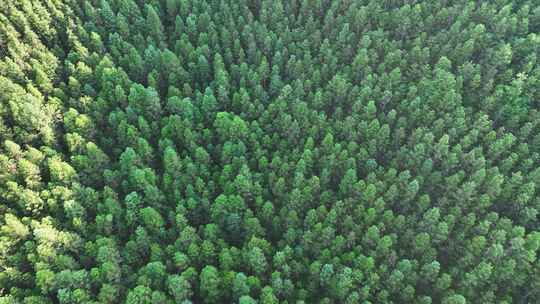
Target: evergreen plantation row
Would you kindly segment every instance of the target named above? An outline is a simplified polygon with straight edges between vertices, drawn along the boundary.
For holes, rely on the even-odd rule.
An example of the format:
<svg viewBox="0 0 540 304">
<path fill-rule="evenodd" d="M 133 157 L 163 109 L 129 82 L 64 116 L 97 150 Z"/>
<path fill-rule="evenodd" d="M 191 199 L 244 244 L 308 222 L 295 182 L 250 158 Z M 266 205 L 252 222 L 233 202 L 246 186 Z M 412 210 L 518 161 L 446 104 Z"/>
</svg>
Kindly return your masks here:
<svg viewBox="0 0 540 304">
<path fill-rule="evenodd" d="M 173 304 L 204 303 L 274 304 L 281 303 L 416 303 L 423 304 L 507 303 L 540 303 L 540 63 L 540 2 L 532 0 L 467 1 L 393 0 L 0 0 L 0 304 L 83 303 Z"/>
</svg>

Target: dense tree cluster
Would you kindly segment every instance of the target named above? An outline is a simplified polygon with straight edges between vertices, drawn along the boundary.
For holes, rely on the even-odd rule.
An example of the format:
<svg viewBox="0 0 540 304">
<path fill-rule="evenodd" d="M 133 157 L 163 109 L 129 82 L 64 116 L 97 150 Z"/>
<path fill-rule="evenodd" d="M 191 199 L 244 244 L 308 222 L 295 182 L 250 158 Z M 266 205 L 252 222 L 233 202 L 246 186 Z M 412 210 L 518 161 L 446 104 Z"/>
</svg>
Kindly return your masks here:
<svg viewBox="0 0 540 304">
<path fill-rule="evenodd" d="M 0 13 L 0 303 L 242 303 L 422 303 L 540 303 L 540 83 L 540 2 L 532 0 L 468 1 L 392 0 L 209 0 L 1 0 Z"/>
</svg>

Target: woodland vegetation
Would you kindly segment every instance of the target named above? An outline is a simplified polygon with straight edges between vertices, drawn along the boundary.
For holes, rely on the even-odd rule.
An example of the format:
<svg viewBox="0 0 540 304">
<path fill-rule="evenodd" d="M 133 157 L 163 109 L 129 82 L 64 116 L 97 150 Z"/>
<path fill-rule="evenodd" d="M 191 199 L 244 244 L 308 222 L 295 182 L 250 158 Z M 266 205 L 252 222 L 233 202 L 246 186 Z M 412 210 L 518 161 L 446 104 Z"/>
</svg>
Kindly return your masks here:
<svg viewBox="0 0 540 304">
<path fill-rule="evenodd" d="M 89 0 L 0 0 L 0 303 L 126 303 L 130 304 L 209 303 L 271 304 L 278 303 L 415 303 L 424 304 L 507 303 L 540 303 L 540 32 L 540 1 L 530 0 L 469 1 L 465 0 Z"/>
</svg>

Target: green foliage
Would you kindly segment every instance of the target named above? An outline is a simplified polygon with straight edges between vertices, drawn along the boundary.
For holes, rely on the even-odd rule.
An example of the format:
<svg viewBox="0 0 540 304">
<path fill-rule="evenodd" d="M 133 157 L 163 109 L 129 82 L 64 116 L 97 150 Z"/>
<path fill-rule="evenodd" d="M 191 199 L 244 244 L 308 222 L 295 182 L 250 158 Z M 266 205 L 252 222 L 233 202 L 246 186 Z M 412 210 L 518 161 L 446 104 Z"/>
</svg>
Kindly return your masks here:
<svg viewBox="0 0 540 304">
<path fill-rule="evenodd" d="M 0 8 L 0 303 L 424 303 L 540 303 L 540 168 L 540 65 L 540 7 L 538 1 L 341 1 L 235 1 L 151 0 L 48 1 L 2 0 Z"/>
</svg>

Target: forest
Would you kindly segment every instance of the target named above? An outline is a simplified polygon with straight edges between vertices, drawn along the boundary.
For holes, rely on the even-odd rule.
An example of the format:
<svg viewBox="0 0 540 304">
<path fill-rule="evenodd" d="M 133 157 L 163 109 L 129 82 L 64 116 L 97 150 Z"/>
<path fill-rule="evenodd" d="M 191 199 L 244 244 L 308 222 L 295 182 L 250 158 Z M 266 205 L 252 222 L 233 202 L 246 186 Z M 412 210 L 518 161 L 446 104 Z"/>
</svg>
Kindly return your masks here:
<svg viewBox="0 0 540 304">
<path fill-rule="evenodd" d="M 88 304 L 106 303 L 149 304 L 311 304 L 438 304 L 540 304 L 540 13 L 540 1 L 534 0 L 45 0 L 0 0 L 0 304 Z"/>
</svg>

